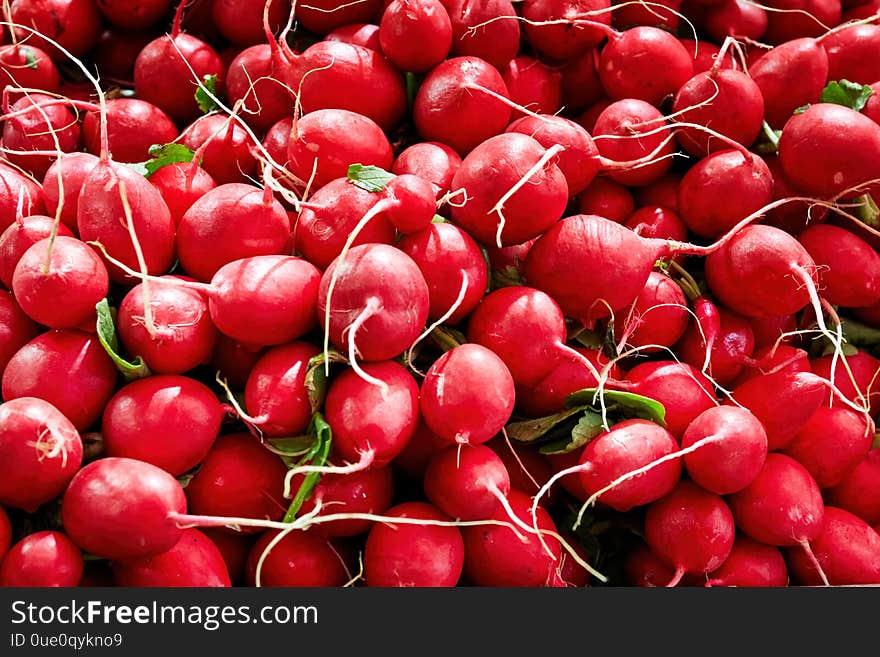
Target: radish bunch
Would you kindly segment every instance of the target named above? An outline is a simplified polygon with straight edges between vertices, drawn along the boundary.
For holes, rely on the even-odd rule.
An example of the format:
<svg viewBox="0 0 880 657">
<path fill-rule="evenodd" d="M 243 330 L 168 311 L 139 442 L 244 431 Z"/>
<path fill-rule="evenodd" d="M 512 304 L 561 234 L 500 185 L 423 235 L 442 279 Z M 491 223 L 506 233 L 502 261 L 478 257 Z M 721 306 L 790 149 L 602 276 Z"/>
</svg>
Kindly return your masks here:
<svg viewBox="0 0 880 657">
<path fill-rule="evenodd" d="M 408 0 L 312 3 L 230 0 L 175 1 L 15 0 L 4 6 L 0 69 L 0 586 L 236 586 L 755 586 L 880 584 L 880 446 L 875 437 L 880 395 L 880 25 L 875 2 L 827 0 L 784 15 L 740 0 L 650 7 L 604 0 Z"/>
</svg>

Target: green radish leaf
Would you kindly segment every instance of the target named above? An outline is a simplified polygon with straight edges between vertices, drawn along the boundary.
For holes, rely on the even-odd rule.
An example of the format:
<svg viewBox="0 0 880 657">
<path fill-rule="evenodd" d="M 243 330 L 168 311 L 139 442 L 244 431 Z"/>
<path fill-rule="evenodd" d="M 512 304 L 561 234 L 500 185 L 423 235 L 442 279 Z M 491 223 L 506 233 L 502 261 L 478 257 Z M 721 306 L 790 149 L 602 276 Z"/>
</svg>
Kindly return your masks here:
<svg viewBox="0 0 880 657">
<path fill-rule="evenodd" d="M 118 354 L 119 345 L 115 327 L 114 311 L 110 307 L 106 298 L 96 304 L 97 320 L 97 335 L 102 346 L 127 381 L 131 381 L 149 376 L 151 372 L 140 356 L 132 361 L 128 361 Z"/>
<path fill-rule="evenodd" d="M 793 111 L 793 115 L 798 115 L 803 113 L 812 105 L 808 103 L 797 108 Z"/>
<path fill-rule="evenodd" d="M 312 447 L 299 462 L 298 465 L 310 464 L 316 466 L 325 466 L 329 457 L 332 440 L 332 430 L 321 413 L 314 413 L 308 433 L 314 440 Z M 320 473 L 311 472 L 306 474 L 290 505 L 284 517 L 284 522 L 292 522 L 305 501 L 310 497 L 321 476 Z"/>
<path fill-rule="evenodd" d="M 396 176 L 378 167 L 371 165 L 366 166 L 359 164 L 351 164 L 348 169 L 347 178 L 356 186 L 366 191 L 376 193 L 384 190 L 386 184 Z"/>
<path fill-rule="evenodd" d="M 844 79 L 839 81 L 830 81 L 823 90 L 820 98 L 820 102 L 837 104 L 858 111 L 862 110 L 873 92 L 872 88 L 868 85 L 864 85 L 856 83 Z"/>
<path fill-rule="evenodd" d="M 405 80 L 407 101 L 408 107 L 412 107 L 414 103 L 416 95 L 420 86 L 421 82 L 418 76 L 410 71 L 405 74 Z"/>
<path fill-rule="evenodd" d="M 326 361 L 323 352 L 313 357 L 308 364 L 305 380 L 305 384 L 311 408 L 313 413 L 317 413 L 322 406 L 326 394 L 327 386 L 327 376 L 325 372 L 325 362 L 329 361 L 331 365 L 335 363 L 348 363 L 348 359 L 342 354 L 334 349 L 330 349 L 328 353 L 328 357 Z"/>
<path fill-rule="evenodd" d="M 146 161 L 141 163 L 119 163 L 132 169 L 144 177 L 148 177 L 151 172 L 146 168 Z"/>
<path fill-rule="evenodd" d="M 34 70 L 38 69 L 38 60 L 35 55 L 33 50 L 27 47 L 24 47 L 25 61 L 27 67 Z"/>
<path fill-rule="evenodd" d="M 206 114 L 218 108 L 218 105 L 210 95 L 216 95 L 217 76 L 213 74 L 203 76 L 202 81 L 195 92 L 194 96 L 201 111 Z"/>
<path fill-rule="evenodd" d="M 613 390 L 603 390 L 606 407 L 614 406 L 624 409 L 637 417 L 650 420 L 665 427 L 665 408 L 661 403 L 653 399 L 633 393 Z M 581 408 L 587 406 L 600 411 L 598 399 L 594 400 L 598 389 L 590 388 L 571 393 L 566 399 L 566 406 L 570 408 Z"/>
<path fill-rule="evenodd" d="M 567 436 L 544 444 L 538 449 L 541 454 L 564 454 L 581 448 L 604 431 L 601 414 L 590 411 L 586 411 L 575 426 L 571 430 Z"/>
<path fill-rule="evenodd" d="M 447 219 L 438 214 L 435 214 L 432 220 L 432 224 L 436 224 L 447 223 Z"/>
<path fill-rule="evenodd" d="M 520 442 L 528 443 L 537 441 L 545 437 L 559 425 L 575 415 L 584 411 L 584 405 L 579 407 L 569 408 L 553 415 L 511 423 L 507 425 L 506 430 L 509 437 Z"/>
<path fill-rule="evenodd" d="M 172 143 L 163 145 L 157 144 L 150 147 L 149 153 L 153 158 L 144 163 L 144 167 L 147 172 L 144 176 L 148 177 L 163 167 L 175 163 L 184 163 L 191 162 L 195 154 L 192 150 L 182 144 Z"/>
<path fill-rule="evenodd" d="M 445 352 L 462 345 L 467 342 L 465 335 L 459 331 L 448 326 L 440 325 L 433 329 L 429 336 L 435 344 Z"/>
<path fill-rule="evenodd" d="M 492 268 L 492 276 L 491 278 L 494 289 L 511 286 L 520 286 L 524 284 L 523 278 L 515 266 L 508 265 L 501 269 Z"/>
<path fill-rule="evenodd" d="M 856 208 L 855 213 L 861 221 L 872 228 L 876 228 L 880 227 L 880 209 L 871 194 L 865 194 L 855 200 L 859 204 Z"/>
<path fill-rule="evenodd" d="M 287 457 L 301 457 L 314 449 L 315 440 L 315 436 L 306 434 L 301 436 L 267 439 L 274 449 L 280 452 L 284 452 Z"/>
</svg>

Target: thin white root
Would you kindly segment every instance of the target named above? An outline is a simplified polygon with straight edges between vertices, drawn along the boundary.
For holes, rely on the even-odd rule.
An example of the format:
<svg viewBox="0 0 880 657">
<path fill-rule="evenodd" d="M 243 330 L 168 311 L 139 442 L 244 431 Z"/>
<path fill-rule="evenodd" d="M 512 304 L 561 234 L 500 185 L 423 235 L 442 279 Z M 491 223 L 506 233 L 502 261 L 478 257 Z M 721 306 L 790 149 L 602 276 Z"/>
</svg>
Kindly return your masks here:
<svg viewBox="0 0 880 657">
<path fill-rule="evenodd" d="M 469 279 L 467 272 L 462 270 L 462 283 L 458 294 L 455 300 L 448 310 L 439 318 L 425 329 L 421 335 L 416 339 L 406 352 L 406 360 L 407 364 L 411 369 L 416 370 L 412 363 L 412 354 L 417 345 L 428 336 L 431 332 L 444 323 L 456 312 L 461 305 L 468 289 Z"/>
</svg>

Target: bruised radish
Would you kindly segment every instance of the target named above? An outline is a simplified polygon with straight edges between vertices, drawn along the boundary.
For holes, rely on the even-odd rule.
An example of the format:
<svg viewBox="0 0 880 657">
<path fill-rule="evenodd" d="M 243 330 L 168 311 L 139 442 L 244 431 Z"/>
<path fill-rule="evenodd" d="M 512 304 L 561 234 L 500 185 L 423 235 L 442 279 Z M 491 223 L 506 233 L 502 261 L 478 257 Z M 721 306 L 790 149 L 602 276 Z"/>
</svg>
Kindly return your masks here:
<svg viewBox="0 0 880 657">
<path fill-rule="evenodd" d="M 778 548 L 760 543 L 740 534 L 735 540 L 730 554 L 721 566 L 707 575 L 706 586 L 741 587 L 785 587 L 788 583 L 789 579 L 785 561 Z"/>
<path fill-rule="evenodd" d="M 441 510 L 448 515 L 463 520 L 477 520 L 491 516 L 499 506 L 499 495 L 506 497 L 510 491 L 510 477 L 501 459 L 490 449 L 481 444 L 465 447 L 449 446 L 436 454 L 430 461 L 424 476 L 424 486 L 427 497 Z"/>
<path fill-rule="evenodd" d="M 0 587 L 73 587 L 78 586 L 84 567 L 82 555 L 78 547 L 63 533 L 56 531 L 40 531 L 27 536 L 14 545 L 0 563 Z"/>
<path fill-rule="evenodd" d="M 226 564 L 220 551 L 210 538 L 200 531 L 191 528 L 183 530 L 179 541 L 168 551 L 155 555 L 113 564 L 114 581 L 117 586 L 130 587 L 230 587 L 231 583 Z"/>
</svg>

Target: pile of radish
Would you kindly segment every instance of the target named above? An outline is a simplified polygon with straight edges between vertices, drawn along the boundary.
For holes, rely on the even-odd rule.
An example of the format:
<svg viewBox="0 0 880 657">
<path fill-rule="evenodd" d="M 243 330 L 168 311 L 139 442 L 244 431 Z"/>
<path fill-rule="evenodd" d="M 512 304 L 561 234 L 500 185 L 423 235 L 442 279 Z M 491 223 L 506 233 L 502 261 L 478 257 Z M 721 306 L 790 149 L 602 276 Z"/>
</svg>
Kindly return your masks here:
<svg viewBox="0 0 880 657">
<path fill-rule="evenodd" d="M 791 586 L 880 584 L 880 266 L 880 1 L 632 0 L 319 0 L 306 4 L 281 0 L 13 0 L 3 5 L 0 57 L 0 586 Z"/>
</svg>

